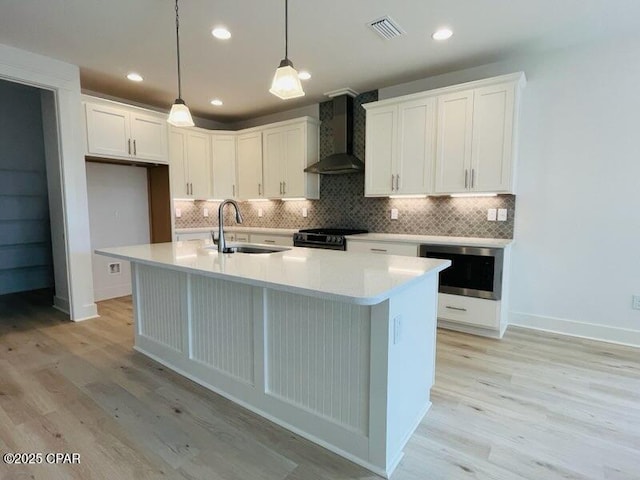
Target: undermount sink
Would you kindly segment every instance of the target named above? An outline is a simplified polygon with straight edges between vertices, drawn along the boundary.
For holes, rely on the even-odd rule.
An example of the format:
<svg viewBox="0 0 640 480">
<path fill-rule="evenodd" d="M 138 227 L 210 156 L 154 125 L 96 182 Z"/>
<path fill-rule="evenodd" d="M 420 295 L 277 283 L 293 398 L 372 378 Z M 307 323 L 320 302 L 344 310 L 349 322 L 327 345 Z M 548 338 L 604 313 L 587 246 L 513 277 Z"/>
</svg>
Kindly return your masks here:
<svg viewBox="0 0 640 480">
<path fill-rule="evenodd" d="M 291 248 L 283 247 L 278 247 L 262 245 L 252 245 L 248 244 L 240 245 L 235 245 L 231 244 L 225 249 L 224 253 L 234 253 L 257 254 L 268 254 L 281 252 L 291 250 Z M 214 247 L 208 247 L 211 249 L 218 249 L 215 245 Z"/>
</svg>

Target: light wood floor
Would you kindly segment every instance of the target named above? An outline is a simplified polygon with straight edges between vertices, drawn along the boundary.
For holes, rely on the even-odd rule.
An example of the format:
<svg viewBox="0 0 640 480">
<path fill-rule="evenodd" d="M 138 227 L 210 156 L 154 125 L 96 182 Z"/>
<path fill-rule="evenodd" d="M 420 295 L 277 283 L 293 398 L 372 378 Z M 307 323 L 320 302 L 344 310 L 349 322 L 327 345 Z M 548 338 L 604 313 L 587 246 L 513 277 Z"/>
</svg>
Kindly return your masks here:
<svg viewBox="0 0 640 480">
<path fill-rule="evenodd" d="M 101 318 L 76 324 L 67 322 L 62 314 L 39 302 L 37 296 L 0 296 L 0 452 L 80 452 L 81 465 L 8 466 L 0 463 L 0 479 L 65 479 L 321 480 L 372 479 L 379 477 L 250 413 L 132 351 L 131 301 L 126 298 L 100 303 Z M 640 350 L 528 331 L 510 328 L 502 342 L 439 330 L 436 385 L 433 390 L 433 406 L 405 450 L 406 454 L 392 480 L 471 479 L 541 480 L 564 479 L 640 479 Z"/>
</svg>

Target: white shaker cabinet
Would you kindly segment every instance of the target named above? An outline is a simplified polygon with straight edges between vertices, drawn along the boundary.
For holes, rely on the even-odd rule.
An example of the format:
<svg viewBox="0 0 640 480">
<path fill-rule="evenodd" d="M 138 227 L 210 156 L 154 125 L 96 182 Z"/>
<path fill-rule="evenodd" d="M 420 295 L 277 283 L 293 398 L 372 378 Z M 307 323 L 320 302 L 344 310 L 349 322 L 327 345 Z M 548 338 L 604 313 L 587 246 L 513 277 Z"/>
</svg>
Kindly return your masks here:
<svg viewBox="0 0 640 480">
<path fill-rule="evenodd" d="M 262 153 L 262 133 L 258 131 L 237 135 L 237 165 L 238 187 L 237 196 L 242 200 L 264 198 L 263 172 Z"/>
<path fill-rule="evenodd" d="M 213 187 L 212 196 L 216 199 L 236 198 L 237 194 L 236 165 L 236 138 L 234 135 L 222 134 L 212 134 L 211 139 L 212 169 L 213 177 Z"/>
<path fill-rule="evenodd" d="M 129 109 L 114 102 L 102 102 L 95 103 L 85 102 L 87 144 L 87 155 L 108 158 L 134 160 L 142 162 L 163 163 L 168 163 L 167 140 L 167 125 L 164 116 L 150 112 L 146 113 L 138 109 Z"/>
<path fill-rule="evenodd" d="M 472 147 L 473 117 L 473 91 L 462 91 L 438 97 L 438 114 L 435 193 L 458 193 L 468 191 L 470 186 Z"/>
<path fill-rule="evenodd" d="M 385 196 L 393 193 L 394 185 L 394 168 L 397 156 L 397 150 L 396 146 L 397 138 L 398 110 L 397 105 L 392 105 L 368 109 L 367 107 L 366 118 L 365 155 L 365 196 Z"/>
<path fill-rule="evenodd" d="M 512 179 L 512 171 L 514 164 L 514 140 L 515 136 L 514 123 L 516 111 L 515 104 L 516 84 L 511 83 L 475 89 L 474 96 L 471 171 L 472 169 L 471 189 L 475 191 L 488 192 L 509 192 L 513 190 Z"/>
<path fill-rule="evenodd" d="M 209 135 L 195 130 L 171 128 L 169 142 L 172 188 L 172 194 L 174 198 L 200 199 L 207 199 L 211 197 L 211 172 L 210 149 L 210 139 Z"/>
<path fill-rule="evenodd" d="M 318 122 L 310 118 L 289 122 L 262 130 L 263 146 L 263 162 L 264 194 L 265 198 L 300 198 L 319 199 L 319 176 L 315 174 L 310 174 L 303 172 L 306 167 L 318 161 Z"/>
<path fill-rule="evenodd" d="M 516 90 L 517 85 L 514 81 L 441 96 L 438 99 L 438 125 L 435 192 L 440 194 L 473 192 L 480 193 L 512 193 L 515 152 L 515 121 L 517 117 Z"/>
<path fill-rule="evenodd" d="M 367 108 L 365 190 L 365 196 L 408 195 L 423 195 L 431 192 L 435 134 L 435 123 L 436 103 L 434 98 L 424 98 L 376 108 Z"/>
</svg>

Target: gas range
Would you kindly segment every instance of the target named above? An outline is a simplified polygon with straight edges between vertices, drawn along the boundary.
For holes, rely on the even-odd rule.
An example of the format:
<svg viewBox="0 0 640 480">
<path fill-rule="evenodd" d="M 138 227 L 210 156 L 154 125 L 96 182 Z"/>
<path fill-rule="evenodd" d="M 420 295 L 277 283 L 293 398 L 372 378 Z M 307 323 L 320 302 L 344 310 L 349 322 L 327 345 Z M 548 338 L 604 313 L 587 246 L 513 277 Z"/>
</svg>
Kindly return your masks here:
<svg viewBox="0 0 640 480">
<path fill-rule="evenodd" d="M 336 228 L 318 228 L 314 229 L 306 229 L 294 234 L 293 240 L 296 247 L 301 247 L 316 248 L 338 250 L 346 250 L 346 236 L 355 234 L 368 233 L 367 230 Z"/>
</svg>

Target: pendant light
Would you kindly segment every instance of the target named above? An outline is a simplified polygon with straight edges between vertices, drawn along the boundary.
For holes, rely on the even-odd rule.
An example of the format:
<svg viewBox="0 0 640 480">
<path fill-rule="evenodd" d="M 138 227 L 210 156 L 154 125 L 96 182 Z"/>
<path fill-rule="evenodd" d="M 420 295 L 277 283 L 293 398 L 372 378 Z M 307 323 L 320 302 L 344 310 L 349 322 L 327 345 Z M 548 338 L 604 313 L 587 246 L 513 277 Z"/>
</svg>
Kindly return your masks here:
<svg viewBox="0 0 640 480">
<path fill-rule="evenodd" d="M 177 56 L 178 91 L 178 96 L 171 108 L 168 120 L 168 123 L 177 127 L 190 127 L 194 125 L 189 109 L 181 97 L 181 79 L 180 56 L 179 27 L 179 23 L 178 0 L 175 1 L 176 24 L 176 34 Z"/>
<path fill-rule="evenodd" d="M 292 63 L 288 58 L 288 0 L 285 0 L 285 57 L 281 62 L 275 73 L 269 92 L 284 100 L 303 96 L 305 95 L 297 72 Z"/>
</svg>

